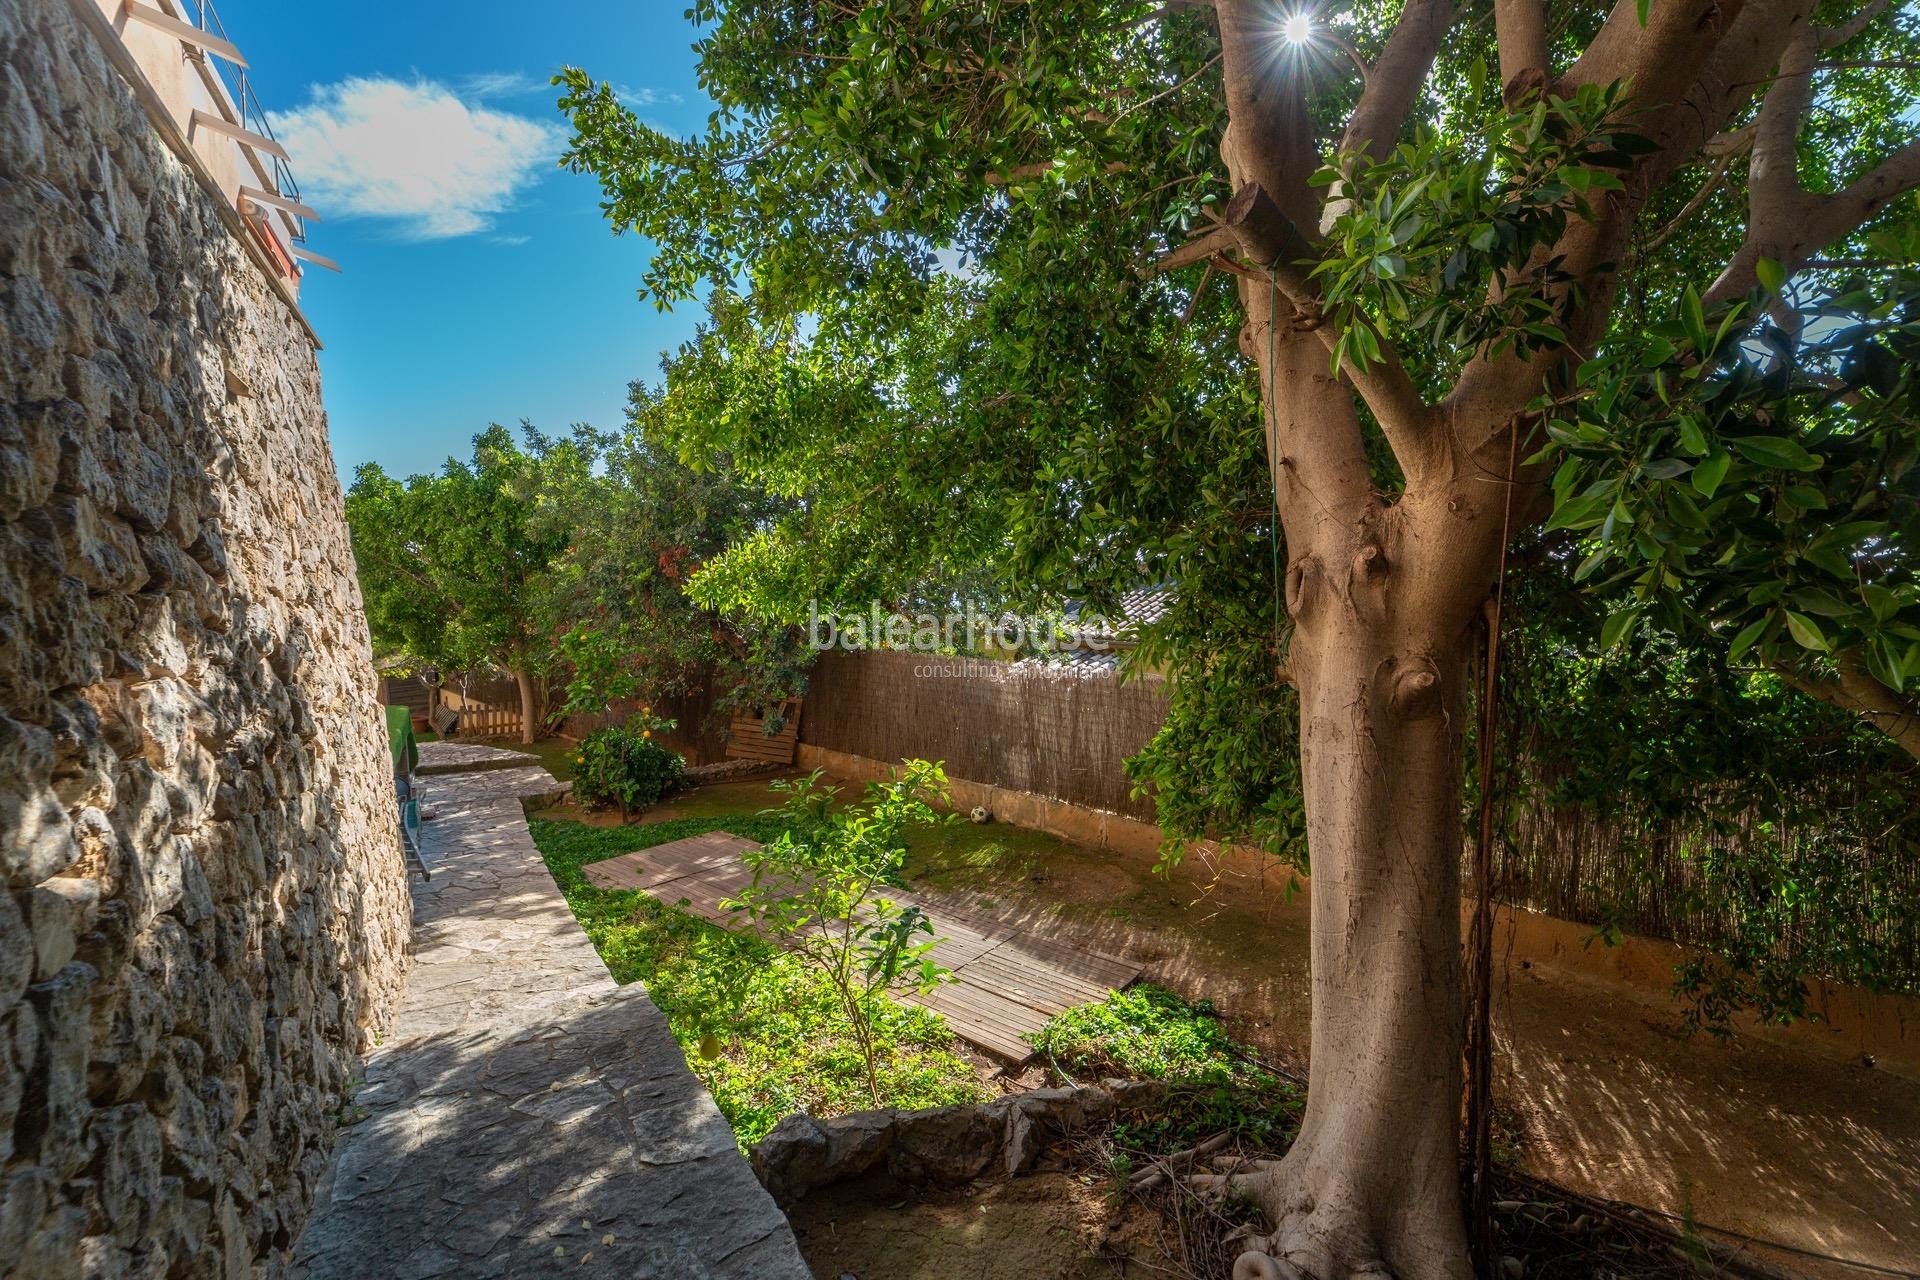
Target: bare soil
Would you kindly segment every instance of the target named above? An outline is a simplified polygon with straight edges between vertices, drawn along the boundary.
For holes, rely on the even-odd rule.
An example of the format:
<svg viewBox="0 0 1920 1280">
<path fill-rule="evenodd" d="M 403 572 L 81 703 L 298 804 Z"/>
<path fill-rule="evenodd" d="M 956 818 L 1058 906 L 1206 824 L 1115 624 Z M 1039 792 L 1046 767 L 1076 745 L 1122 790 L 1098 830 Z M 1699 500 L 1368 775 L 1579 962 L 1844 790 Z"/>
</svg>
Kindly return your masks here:
<svg viewBox="0 0 1920 1280">
<path fill-rule="evenodd" d="M 985 1180 L 951 1190 L 914 1190 L 881 1175 L 823 1190 L 788 1211 L 815 1280 L 877 1280 L 881 1277 L 977 1277 L 981 1280 L 1081 1280 L 1171 1277 L 1175 1280 L 1220 1280 L 1231 1271 L 1243 1232 L 1260 1228 L 1246 1206 L 1203 1198 L 1178 1182 L 1128 1190 L 1113 1171 L 1111 1135 L 1092 1135 L 1051 1153 L 1066 1165 L 1010 1181 Z M 1694 1280 L 1705 1274 L 1753 1276 L 1715 1264 L 1750 1261 L 1736 1250 L 1689 1241 L 1667 1224 L 1616 1211 L 1511 1175 L 1503 1175 L 1494 1210 L 1495 1248 L 1529 1280 Z"/>
<path fill-rule="evenodd" d="M 1107 1187 L 1090 1175 L 1051 1172 L 942 1192 L 916 1192 L 884 1179 L 864 1179 L 827 1189 L 803 1201 L 788 1214 L 806 1260 L 820 1280 L 956 1280 L 1110 1280 L 1154 1274 L 1148 1268 L 1125 1261 L 1136 1250 L 1143 1251 L 1155 1225 L 1139 1208 L 1116 1207 Z"/>
</svg>

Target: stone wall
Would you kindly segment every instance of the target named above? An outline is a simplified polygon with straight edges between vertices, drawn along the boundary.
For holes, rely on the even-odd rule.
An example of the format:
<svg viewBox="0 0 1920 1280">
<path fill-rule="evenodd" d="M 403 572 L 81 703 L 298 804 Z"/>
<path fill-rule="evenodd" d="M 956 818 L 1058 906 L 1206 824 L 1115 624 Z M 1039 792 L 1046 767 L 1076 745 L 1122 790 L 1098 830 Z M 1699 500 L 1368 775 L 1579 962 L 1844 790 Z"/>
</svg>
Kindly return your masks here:
<svg viewBox="0 0 1920 1280">
<path fill-rule="evenodd" d="M 384 737 L 310 336 L 239 245 L 66 0 L 0 1 L 0 869 L 8 892 L 0 895 L 0 1272 L 27 1277 L 272 1274 L 280 1270 L 321 1175 L 348 1072 L 390 1006 L 402 974 L 409 905 L 384 760 Z"/>
</svg>

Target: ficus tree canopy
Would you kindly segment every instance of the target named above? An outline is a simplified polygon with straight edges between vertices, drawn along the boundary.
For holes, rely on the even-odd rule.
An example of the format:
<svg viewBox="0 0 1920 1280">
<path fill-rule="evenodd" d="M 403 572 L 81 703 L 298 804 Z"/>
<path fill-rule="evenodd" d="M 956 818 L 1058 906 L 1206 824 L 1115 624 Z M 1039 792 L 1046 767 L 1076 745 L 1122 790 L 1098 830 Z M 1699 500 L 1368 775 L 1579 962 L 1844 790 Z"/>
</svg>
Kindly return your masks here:
<svg viewBox="0 0 1920 1280">
<path fill-rule="evenodd" d="M 1155 644 L 1175 674 L 1176 716 L 1144 768 L 1204 796 L 1184 817 L 1281 820 L 1273 796 L 1297 796 L 1313 862 L 1314 1083 L 1302 1132 L 1283 1164 L 1237 1175 L 1273 1221 L 1235 1275 L 1460 1277 L 1467 1268 L 1455 1165 L 1460 1071 L 1459 822 L 1471 658 L 1510 548 L 1606 594 L 1609 641 L 1658 624 L 1733 659 L 1763 661 L 1896 732 L 1910 712 L 1920 627 L 1910 548 L 1913 426 L 1915 14 L 1879 0 L 1624 0 L 1619 5 L 1427 0 L 1299 7 L 1259 0 L 1026 3 L 968 0 L 702 0 L 693 9 L 702 86 L 717 105 L 703 136 L 673 139 L 647 127 L 583 69 L 561 77 L 575 135 L 566 161 L 600 176 L 609 220 L 655 244 L 643 288 L 662 306 L 719 290 L 714 322 L 679 359 L 697 415 L 669 413 L 660 430 L 691 458 L 724 449 L 747 476 L 806 500 L 714 573 L 732 601 L 789 617 L 801 594 L 909 580 L 934 563 L 989 566 L 1009 588 L 1107 597 L 1128 586 L 1171 582 L 1177 600 Z"/>
</svg>

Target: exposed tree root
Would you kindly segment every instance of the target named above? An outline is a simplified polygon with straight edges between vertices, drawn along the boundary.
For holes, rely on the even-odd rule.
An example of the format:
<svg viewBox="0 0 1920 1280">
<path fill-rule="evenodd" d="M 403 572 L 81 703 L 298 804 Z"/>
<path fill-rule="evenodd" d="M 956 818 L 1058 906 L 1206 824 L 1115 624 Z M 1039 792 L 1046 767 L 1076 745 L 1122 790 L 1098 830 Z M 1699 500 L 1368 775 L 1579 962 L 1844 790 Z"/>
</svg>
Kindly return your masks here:
<svg viewBox="0 0 1920 1280">
<path fill-rule="evenodd" d="M 1249 1236 L 1233 1267 L 1233 1280 L 1472 1280 L 1460 1224 L 1426 1220 L 1424 1215 L 1403 1216 L 1383 1230 L 1361 1211 L 1366 1198 L 1324 1176 L 1310 1182 L 1312 1167 L 1296 1155 L 1282 1160 L 1225 1161 L 1219 1173 L 1189 1176 L 1188 1184 L 1201 1194 L 1219 1197 L 1243 1195 L 1262 1208 L 1273 1227 L 1267 1234 Z"/>
</svg>

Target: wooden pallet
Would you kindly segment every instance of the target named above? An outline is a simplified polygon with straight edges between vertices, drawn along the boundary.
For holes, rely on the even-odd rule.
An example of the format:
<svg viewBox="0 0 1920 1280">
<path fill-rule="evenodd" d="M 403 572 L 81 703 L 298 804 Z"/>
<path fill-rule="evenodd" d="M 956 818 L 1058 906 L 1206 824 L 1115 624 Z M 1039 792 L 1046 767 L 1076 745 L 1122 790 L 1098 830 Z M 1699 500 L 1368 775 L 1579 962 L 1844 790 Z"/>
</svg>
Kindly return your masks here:
<svg viewBox="0 0 1920 1280">
<path fill-rule="evenodd" d="M 993 919 L 923 901 L 909 892 L 889 895 L 903 906 L 919 906 L 934 924 L 936 940 L 931 957 L 953 976 L 927 993 L 908 993 L 903 997 L 942 1014 L 958 1038 L 992 1054 L 1018 1063 L 1033 1053 L 1027 1038 L 1056 1014 L 1124 988 L 1140 976 L 1141 966 L 1055 939 L 1046 938 Z M 744 916 L 721 905 L 748 886 L 753 876 L 741 855 L 759 846 L 728 832 L 712 832 L 586 865 L 583 872 L 596 887 L 642 891 L 730 929 L 745 926 Z"/>
<path fill-rule="evenodd" d="M 792 765 L 796 752 L 801 708 L 801 699 L 787 699 L 776 711 L 785 719 L 780 731 L 769 736 L 765 731 L 767 715 L 736 715 L 730 723 L 725 750 L 727 758 L 755 760 L 766 763 Z"/>
</svg>

